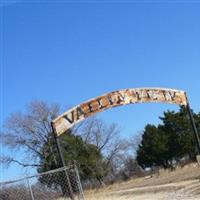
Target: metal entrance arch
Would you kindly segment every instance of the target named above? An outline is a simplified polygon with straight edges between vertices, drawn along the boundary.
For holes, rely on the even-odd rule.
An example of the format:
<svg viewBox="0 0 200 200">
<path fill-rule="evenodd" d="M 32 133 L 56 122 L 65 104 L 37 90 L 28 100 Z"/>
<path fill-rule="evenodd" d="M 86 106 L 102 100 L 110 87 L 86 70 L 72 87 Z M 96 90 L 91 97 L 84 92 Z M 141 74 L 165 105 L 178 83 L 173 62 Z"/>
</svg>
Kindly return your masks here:
<svg viewBox="0 0 200 200">
<path fill-rule="evenodd" d="M 52 121 L 52 126 L 57 142 L 59 153 L 64 166 L 64 160 L 62 157 L 61 149 L 59 143 L 58 136 L 66 132 L 76 124 L 93 115 L 97 113 L 113 107 L 125 105 L 130 104 L 139 103 L 156 102 L 171 103 L 184 106 L 186 107 L 189 115 L 194 134 L 197 146 L 198 152 L 200 155 L 200 141 L 196 126 L 194 120 L 190 107 L 188 99 L 185 91 L 173 89 L 165 88 L 132 88 L 130 89 L 126 89 L 114 91 L 97 97 L 82 103 L 72 108 Z"/>
<path fill-rule="evenodd" d="M 188 102 L 186 94 L 184 91 L 171 89 L 161 88 L 138 88 L 134 89 L 126 89 L 114 91 L 97 97 L 89 100 L 78 105 L 72 108 L 52 121 L 52 126 L 57 136 L 58 136 L 65 132 L 76 124 L 82 121 L 86 118 L 104 110 L 118 106 L 137 103 L 157 102 L 170 103 L 187 106 Z"/>
</svg>

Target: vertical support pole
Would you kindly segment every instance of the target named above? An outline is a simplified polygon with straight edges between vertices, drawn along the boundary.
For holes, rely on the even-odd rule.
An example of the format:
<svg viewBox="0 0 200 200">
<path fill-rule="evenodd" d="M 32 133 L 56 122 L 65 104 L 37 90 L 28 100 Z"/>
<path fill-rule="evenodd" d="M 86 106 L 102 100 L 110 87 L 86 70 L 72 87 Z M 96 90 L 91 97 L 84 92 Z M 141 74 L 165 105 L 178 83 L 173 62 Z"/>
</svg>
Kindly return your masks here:
<svg viewBox="0 0 200 200">
<path fill-rule="evenodd" d="M 84 196 L 83 190 L 80 178 L 78 169 L 75 161 L 74 163 L 74 168 L 76 175 L 78 183 L 79 193 L 80 191 L 80 196 L 79 200 L 84 200 L 85 199 Z"/>
<path fill-rule="evenodd" d="M 189 104 L 188 102 L 186 107 L 190 118 L 190 119 L 194 134 L 194 135 L 196 142 L 198 153 L 200 156 L 200 140 L 196 125 L 194 119 L 191 109 Z"/>
<path fill-rule="evenodd" d="M 54 128 L 53 124 L 51 123 L 52 128 L 52 132 L 54 137 L 55 142 L 58 153 L 59 158 L 60 162 L 61 162 L 59 167 L 63 167 L 66 166 L 65 163 L 61 148 L 59 139 L 56 134 Z"/>
<path fill-rule="evenodd" d="M 29 181 L 28 177 L 27 180 L 26 178 L 27 182 L 30 192 L 31 196 L 31 200 L 35 200 L 34 199 L 32 188 L 29 182 Z"/>
<path fill-rule="evenodd" d="M 67 180 L 67 183 L 69 187 L 70 197 L 72 200 L 74 200 L 74 196 L 71 184 L 69 176 L 66 168 L 64 169 Z"/>
<path fill-rule="evenodd" d="M 65 169 L 64 170 L 67 181 L 68 186 L 69 188 L 70 198 L 73 200 L 74 200 L 74 197 L 72 188 L 69 176 L 67 172 L 66 165 L 63 155 L 60 143 L 60 141 L 55 132 L 54 129 L 53 125 L 51 123 L 52 128 L 53 132 L 52 130 L 55 139 L 56 147 L 58 151 L 59 158 L 61 162 L 62 166 L 61 164 L 61 167 L 65 167 Z"/>
</svg>

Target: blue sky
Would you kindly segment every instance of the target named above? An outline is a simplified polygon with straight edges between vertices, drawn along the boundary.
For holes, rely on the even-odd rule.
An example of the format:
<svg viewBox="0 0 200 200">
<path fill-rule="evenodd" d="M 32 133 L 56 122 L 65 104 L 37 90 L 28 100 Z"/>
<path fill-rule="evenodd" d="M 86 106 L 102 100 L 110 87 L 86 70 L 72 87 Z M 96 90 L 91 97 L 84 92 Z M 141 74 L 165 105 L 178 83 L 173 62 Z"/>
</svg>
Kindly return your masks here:
<svg viewBox="0 0 200 200">
<path fill-rule="evenodd" d="M 24 111 L 27 104 L 32 100 L 36 99 L 60 103 L 63 107 L 72 106 L 107 92 L 119 89 L 141 87 L 160 87 L 175 88 L 185 90 L 188 94 L 192 108 L 198 113 L 200 109 L 200 96 L 199 92 L 200 78 L 200 1 L 164 1 L 160 3 L 156 1 L 127 1 L 123 3 L 119 1 L 81 1 L 74 3 L 67 1 L 38 1 L 34 3 L 30 1 L 10 1 L 0 5 L 1 21 L 1 99 L 1 126 L 10 113 L 17 111 Z M 121 107 L 106 111 L 98 115 L 108 123 L 114 122 L 118 123 L 122 130 L 122 137 L 128 137 L 143 129 L 146 123 L 158 123 L 163 111 L 169 109 L 177 109 L 176 105 L 160 104 L 140 104 Z M 16 166 L 12 166 L 8 169 L 2 169 L 0 180 L 19 177 L 25 172 Z M 0 152 L 9 152 L 3 146 Z M 16 153 L 17 158 L 21 156 Z"/>
</svg>

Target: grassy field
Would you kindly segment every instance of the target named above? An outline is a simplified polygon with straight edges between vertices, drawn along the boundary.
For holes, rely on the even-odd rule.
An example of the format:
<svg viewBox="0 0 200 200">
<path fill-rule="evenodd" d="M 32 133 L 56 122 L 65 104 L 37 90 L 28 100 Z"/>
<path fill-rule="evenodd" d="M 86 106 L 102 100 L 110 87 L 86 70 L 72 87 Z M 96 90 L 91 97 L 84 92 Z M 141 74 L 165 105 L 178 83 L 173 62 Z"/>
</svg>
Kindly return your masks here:
<svg viewBox="0 0 200 200">
<path fill-rule="evenodd" d="M 178 168 L 174 171 L 162 170 L 160 171 L 160 175 L 151 177 L 149 176 L 141 178 L 132 179 L 128 181 L 114 184 L 100 189 L 92 190 L 85 191 L 85 199 L 88 200 L 200 200 L 200 167 L 196 164 L 191 164 L 182 168 Z"/>
</svg>

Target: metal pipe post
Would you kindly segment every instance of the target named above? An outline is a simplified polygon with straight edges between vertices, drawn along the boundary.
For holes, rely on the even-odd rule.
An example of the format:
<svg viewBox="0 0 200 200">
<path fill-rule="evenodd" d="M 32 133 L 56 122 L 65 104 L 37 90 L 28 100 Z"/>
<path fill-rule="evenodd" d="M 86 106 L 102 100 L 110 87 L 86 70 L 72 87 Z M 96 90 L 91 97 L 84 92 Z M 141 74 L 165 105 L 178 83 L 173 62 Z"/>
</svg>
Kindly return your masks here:
<svg viewBox="0 0 200 200">
<path fill-rule="evenodd" d="M 80 178 L 78 169 L 75 161 L 74 163 L 74 168 L 78 182 L 78 186 L 80 194 L 80 198 L 78 199 L 83 200 L 85 199 L 84 196 L 83 190 Z"/>
<path fill-rule="evenodd" d="M 200 153 L 200 140 L 198 132 L 194 119 L 191 109 L 189 105 L 189 102 L 186 107 L 187 107 L 187 109 L 190 119 L 194 134 L 194 135 L 196 142 L 198 153 L 199 155 Z"/>
<path fill-rule="evenodd" d="M 27 183 L 30 191 L 31 197 L 32 200 L 35 200 L 34 197 L 31 185 L 30 184 L 28 177 L 26 180 L 27 180 Z"/>
</svg>

